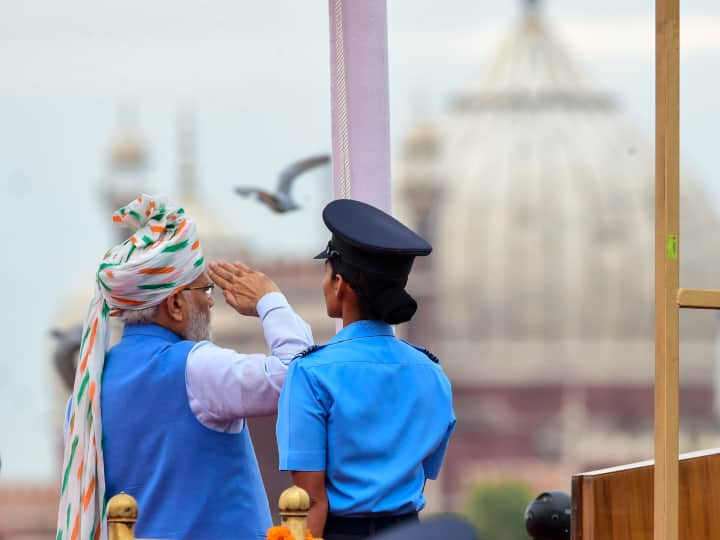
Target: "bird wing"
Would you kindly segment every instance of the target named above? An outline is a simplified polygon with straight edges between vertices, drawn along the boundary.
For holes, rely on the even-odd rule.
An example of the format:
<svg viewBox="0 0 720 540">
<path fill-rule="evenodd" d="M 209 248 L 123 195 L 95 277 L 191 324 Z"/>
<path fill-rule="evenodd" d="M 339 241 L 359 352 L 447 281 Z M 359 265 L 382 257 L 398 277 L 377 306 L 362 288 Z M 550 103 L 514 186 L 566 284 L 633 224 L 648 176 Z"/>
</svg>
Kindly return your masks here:
<svg viewBox="0 0 720 540">
<path fill-rule="evenodd" d="M 247 197 L 252 195 L 260 193 L 260 189 L 258 188 L 247 187 L 239 186 L 234 189 L 235 193 L 241 196 Z"/>
<path fill-rule="evenodd" d="M 330 160 L 330 155 L 322 155 L 313 156 L 294 162 L 283 170 L 282 170 L 279 176 L 279 183 L 277 191 L 285 194 L 289 196 L 293 181 L 301 174 L 311 169 L 327 164 Z"/>
<path fill-rule="evenodd" d="M 285 211 L 284 205 L 282 203 L 275 194 L 266 191 L 258 188 L 236 187 L 235 192 L 240 195 L 246 197 L 254 195 L 257 200 L 263 203 L 276 212 L 281 212 Z"/>
<path fill-rule="evenodd" d="M 273 194 L 263 191 L 258 191 L 257 195 L 257 199 L 269 206 L 272 210 L 278 211 L 279 203 L 277 197 Z"/>
</svg>

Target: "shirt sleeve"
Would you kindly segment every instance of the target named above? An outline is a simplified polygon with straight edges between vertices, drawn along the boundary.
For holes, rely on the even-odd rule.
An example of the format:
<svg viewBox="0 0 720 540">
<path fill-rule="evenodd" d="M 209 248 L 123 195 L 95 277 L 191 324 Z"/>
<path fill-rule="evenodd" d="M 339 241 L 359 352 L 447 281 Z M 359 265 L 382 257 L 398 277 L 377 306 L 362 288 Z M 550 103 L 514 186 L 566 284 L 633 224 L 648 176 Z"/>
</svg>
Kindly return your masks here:
<svg viewBox="0 0 720 540">
<path fill-rule="evenodd" d="M 204 341 L 195 345 L 189 354 L 186 369 L 186 387 L 191 408 L 202 424 L 209 425 L 250 417 L 270 415 L 276 412 L 278 399 L 287 371 L 287 366 L 294 356 L 312 344 L 312 333 L 309 326 L 295 314 L 282 293 L 269 293 L 260 300 L 257 307 L 266 340 L 270 349 L 270 354 L 242 354 L 230 349 L 222 348 L 208 341 Z"/>
<path fill-rule="evenodd" d="M 443 438 L 443 439 L 433 452 L 423 462 L 423 467 L 426 479 L 436 480 L 439 474 L 442 463 L 447 450 L 450 438 L 454 430 L 456 422 L 454 415 Z"/>
<path fill-rule="evenodd" d="M 295 362 L 290 366 L 286 383 L 282 391 L 278 408 L 277 435 L 280 470 L 301 471 L 326 471 L 327 425 L 327 413 L 316 394 L 317 386 L 308 370 L 303 367 L 302 362 Z"/>
<path fill-rule="evenodd" d="M 283 294 L 279 292 L 271 292 L 262 297 L 257 305 L 258 314 L 262 323 L 264 335 L 271 354 L 288 364 L 293 357 L 314 343 L 310 326 L 300 317 L 294 311 Z"/>
</svg>

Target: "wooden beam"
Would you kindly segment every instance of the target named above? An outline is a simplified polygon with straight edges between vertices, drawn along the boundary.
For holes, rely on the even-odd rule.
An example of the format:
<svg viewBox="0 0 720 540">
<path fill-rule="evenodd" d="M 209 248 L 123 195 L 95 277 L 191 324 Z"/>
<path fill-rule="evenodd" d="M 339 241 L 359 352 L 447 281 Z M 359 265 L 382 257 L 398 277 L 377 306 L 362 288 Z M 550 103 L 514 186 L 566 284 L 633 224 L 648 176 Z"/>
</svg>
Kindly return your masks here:
<svg viewBox="0 0 720 540">
<path fill-rule="evenodd" d="M 693 289 L 679 288 L 677 295 L 677 303 L 680 308 L 709 309 L 720 309 L 720 290 L 711 290 Z"/>
<path fill-rule="evenodd" d="M 679 20 L 679 0 L 656 0 L 656 120 L 655 267 L 655 450 L 653 540 L 678 540 L 678 456 L 679 434 L 679 312 L 677 301 L 679 282 Z"/>
</svg>

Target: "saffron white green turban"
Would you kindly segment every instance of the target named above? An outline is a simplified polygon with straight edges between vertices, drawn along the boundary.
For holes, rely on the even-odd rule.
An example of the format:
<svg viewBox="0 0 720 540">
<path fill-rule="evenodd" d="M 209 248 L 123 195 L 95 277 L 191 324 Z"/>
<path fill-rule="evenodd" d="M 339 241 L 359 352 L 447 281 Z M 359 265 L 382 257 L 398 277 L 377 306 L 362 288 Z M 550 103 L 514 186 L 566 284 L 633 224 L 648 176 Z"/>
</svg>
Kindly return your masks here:
<svg viewBox="0 0 720 540">
<path fill-rule="evenodd" d="M 114 213 L 113 221 L 134 231 L 126 241 L 107 252 L 96 272 L 96 291 L 83 326 L 83 336 L 71 403 L 70 420 L 65 442 L 56 540 L 107 540 L 107 529 L 105 518 L 105 486 L 100 405 L 100 384 L 109 337 L 108 317 L 129 310 L 139 310 L 159 305 L 167 297 L 189 285 L 205 271 L 205 263 L 195 225 L 185 214 L 183 209 L 169 206 L 164 197 L 152 197 L 144 194 Z"/>
</svg>

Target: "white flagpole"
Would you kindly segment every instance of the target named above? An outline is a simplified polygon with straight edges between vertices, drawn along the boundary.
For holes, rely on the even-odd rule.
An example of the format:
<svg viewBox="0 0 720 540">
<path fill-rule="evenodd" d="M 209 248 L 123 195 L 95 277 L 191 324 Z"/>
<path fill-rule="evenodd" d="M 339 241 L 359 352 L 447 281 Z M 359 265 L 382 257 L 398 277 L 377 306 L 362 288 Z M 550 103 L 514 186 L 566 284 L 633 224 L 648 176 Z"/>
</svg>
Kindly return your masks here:
<svg viewBox="0 0 720 540">
<path fill-rule="evenodd" d="M 334 198 L 351 198 L 371 204 L 387 212 L 391 212 L 389 103 L 388 80 L 387 17 L 386 0 L 329 0 L 333 162 Z"/>
</svg>

